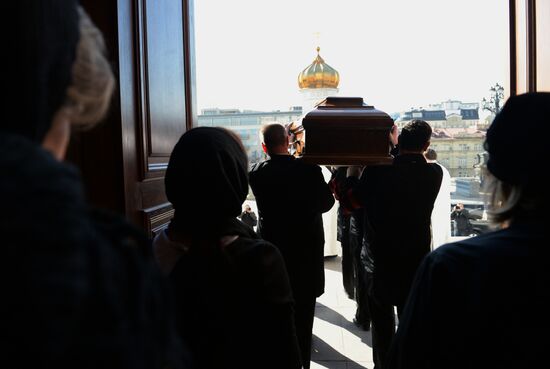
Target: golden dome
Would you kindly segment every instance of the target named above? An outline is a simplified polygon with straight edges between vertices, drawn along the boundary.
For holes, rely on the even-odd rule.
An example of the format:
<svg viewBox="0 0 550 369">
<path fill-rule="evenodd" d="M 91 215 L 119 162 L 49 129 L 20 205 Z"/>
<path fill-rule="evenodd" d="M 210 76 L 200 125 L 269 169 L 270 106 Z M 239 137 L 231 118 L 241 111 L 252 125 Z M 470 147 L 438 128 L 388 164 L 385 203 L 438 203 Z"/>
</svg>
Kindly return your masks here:
<svg viewBox="0 0 550 369">
<path fill-rule="evenodd" d="M 298 82 L 300 89 L 337 88 L 339 84 L 339 73 L 333 68 L 328 65 L 319 54 L 320 48 L 317 46 L 317 56 L 313 62 L 298 75 Z"/>
</svg>

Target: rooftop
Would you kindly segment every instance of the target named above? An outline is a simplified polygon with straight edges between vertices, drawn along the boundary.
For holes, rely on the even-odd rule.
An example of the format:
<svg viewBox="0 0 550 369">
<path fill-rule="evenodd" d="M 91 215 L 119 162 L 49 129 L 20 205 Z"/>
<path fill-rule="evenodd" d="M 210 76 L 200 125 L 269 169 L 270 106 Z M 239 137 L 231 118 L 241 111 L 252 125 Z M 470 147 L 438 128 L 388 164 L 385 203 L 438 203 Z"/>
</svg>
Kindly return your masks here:
<svg viewBox="0 0 550 369">
<path fill-rule="evenodd" d="M 479 130 L 476 128 L 468 127 L 470 128 L 444 128 L 446 129 L 438 128 L 434 128 L 432 134 L 432 138 L 445 139 L 468 138 L 483 138 L 486 136 L 486 132 Z"/>
</svg>

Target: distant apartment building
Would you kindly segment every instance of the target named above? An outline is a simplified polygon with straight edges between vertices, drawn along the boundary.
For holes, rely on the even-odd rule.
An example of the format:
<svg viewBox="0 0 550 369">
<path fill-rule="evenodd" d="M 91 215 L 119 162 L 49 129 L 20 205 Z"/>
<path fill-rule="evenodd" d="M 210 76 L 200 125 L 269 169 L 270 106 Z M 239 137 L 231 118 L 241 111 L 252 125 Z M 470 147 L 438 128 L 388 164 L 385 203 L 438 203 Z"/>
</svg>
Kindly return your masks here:
<svg viewBox="0 0 550 369">
<path fill-rule="evenodd" d="M 265 112 L 234 109 L 223 109 L 215 108 L 203 109 L 198 117 L 198 126 L 222 127 L 233 130 L 241 139 L 246 150 L 250 163 L 254 163 L 263 159 L 260 136 L 259 132 L 263 125 L 276 122 L 284 124 L 300 120 L 302 113 L 302 106 L 296 106 L 284 111 L 279 111 Z"/>
<path fill-rule="evenodd" d="M 456 100 L 448 100 L 438 104 L 431 104 L 424 108 L 413 109 L 401 113 L 395 122 L 401 129 L 409 120 L 420 119 L 429 123 L 433 130 L 431 146 L 437 153 L 439 162 L 448 169 L 452 177 L 479 177 L 479 168 L 474 166 L 479 162 L 479 155 L 484 151 L 483 144 L 485 136 L 486 122 L 479 122 L 479 103 L 466 103 Z"/>
<path fill-rule="evenodd" d="M 438 104 L 432 104 L 425 108 L 412 109 L 408 111 L 402 112 L 396 122 L 400 128 L 409 121 L 413 119 L 419 119 L 427 121 L 433 128 L 468 128 L 477 127 L 479 123 L 479 103 L 465 103 L 455 100 L 449 100 Z"/>
<path fill-rule="evenodd" d="M 451 177 L 480 177 L 478 164 L 480 160 L 480 156 L 484 151 L 483 145 L 485 138 L 485 132 L 472 128 L 467 129 L 459 128 L 453 128 L 443 129 L 435 128 L 432 135 L 430 147 L 436 151 L 439 163 L 449 170 Z"/>
</svg>

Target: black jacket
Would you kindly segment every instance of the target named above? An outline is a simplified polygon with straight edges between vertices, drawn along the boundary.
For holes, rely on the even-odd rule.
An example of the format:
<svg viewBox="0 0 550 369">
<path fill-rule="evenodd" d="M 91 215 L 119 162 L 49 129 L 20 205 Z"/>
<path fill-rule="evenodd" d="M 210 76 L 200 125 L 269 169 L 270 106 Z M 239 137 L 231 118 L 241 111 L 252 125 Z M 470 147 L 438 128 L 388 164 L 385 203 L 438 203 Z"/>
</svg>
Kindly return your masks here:
<svg viewBox="0 0 550 369">
<path fill-rule="evenodd" d="M 294 324 L 292 293 L 282 256 L 274 246 L 258 237 L 254 231 L 236 219 L 224 228 L 224 234 L 240 236 L 237 240 L 222 248 L 217 248 L 209 252 L 193 249 L 181 256 L 170 275 L 176 300 L 178 329 L 194 356 L 197 369 L 254 368 L 278 369 L 282 368 L 297 369 L 301 367 L 300 357 Z"/>
<path fill-rule="evenodd" d="M 253 227 L 257 225 L 257 218 L 254 212 L 245 212 L 247 211 L 243 212 L 239 215 L 239 219 L 241 219 L 241 221 L 251 227 Z"/>
<path fill-rule="evenodd" d="M 548 218 L 514 223 L 508 229 L 492 232 L 440 247 L 427 256 L 419 268 L 389 356 L 389 369 L 469 368 L 473 369 L 498 368 L 536 368 L 547 360 L 550 340 L 546 333 L 550 328 L 550 322 L 546 316 L 550 308 L 550 242 L 547 230 Z"/>
<path fill-rule="evenodd" d="M 0 367 L 7 367 L 16 363 L 18 368 L 112 368 L 165 368 L 168 362 L 177 367 L 182 363 L 172 356 L 180 346 L 173 329 L 171 297 L 168 286 L 154 262 L 148 239 L 118 216 L 91 211 L 85 203 L 83 189 L 78 172 L 73 167 L 59 162 L 38 146 L 23 138 L 0 133 L 0 192 L 3 198 L 0 204 L 0 233 L 2 237 L 1 288 L 3 292 L 3 315 L 6 320 L 2 330 L 5 340 L 2 354 Z"/>
<path fill-rule="evenodd" d="M 454 209 L 451 213 L 451 219 L 456 221 L 456 225 L 458 236 L 468 236 L 472 233 L 473 229 L 472 225 L 469 220 L 470 216 L 469 211 L 465 209 L 459 210 Z"/>
<path fill-rule="evenodd" d="M 250 172 L 249 181 L 257 202 L 259 217 L 258 231 L 261 237 L 271 242 L 278 247 L 285 261 L 294 293 L 321 295 L 324 291 L 324 234 L 322 218 L 322 213 L 329 211 L 332 207 L 335 200 L 321 172 L 321 168 L 316 165 L 307 164 L 289 155 L 274 155 L 269 160 L 256 164 Z"/>
<path fill-rule="evenodd" d="M 416 270 L 423 257 L 430 252 L 431 236 L 431 212 L 442 181 L 442 169 L 436 164 L 428 164 L 422 155 L 408 154 L 396 156 L 392 165 L 367 167 L 358 183 L 352 188 L 352 194 L 365 210 L 365 245 L 362 259 L 366 266 L 367 272 L 373 273 L 373 290 L 376 296 L 386 303 L 394 305 L 404 305 Z"/>
</svg>

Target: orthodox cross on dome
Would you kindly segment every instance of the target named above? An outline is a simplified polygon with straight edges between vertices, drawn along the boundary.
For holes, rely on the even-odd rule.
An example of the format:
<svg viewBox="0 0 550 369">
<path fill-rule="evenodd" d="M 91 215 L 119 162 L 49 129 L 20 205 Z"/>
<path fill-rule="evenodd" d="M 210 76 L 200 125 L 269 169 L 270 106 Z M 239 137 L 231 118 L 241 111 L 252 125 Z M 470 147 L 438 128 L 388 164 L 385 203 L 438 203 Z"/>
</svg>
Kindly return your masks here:
<svg viewBox="0 0 550 369">
<path fill-rule="evenodd" d="M 319 45 L 320 43 L 320 37 L 321 33 L 319 32 L 314 32 L 313 34 L 315 38 L 316 43 Z"/>
</svg>

